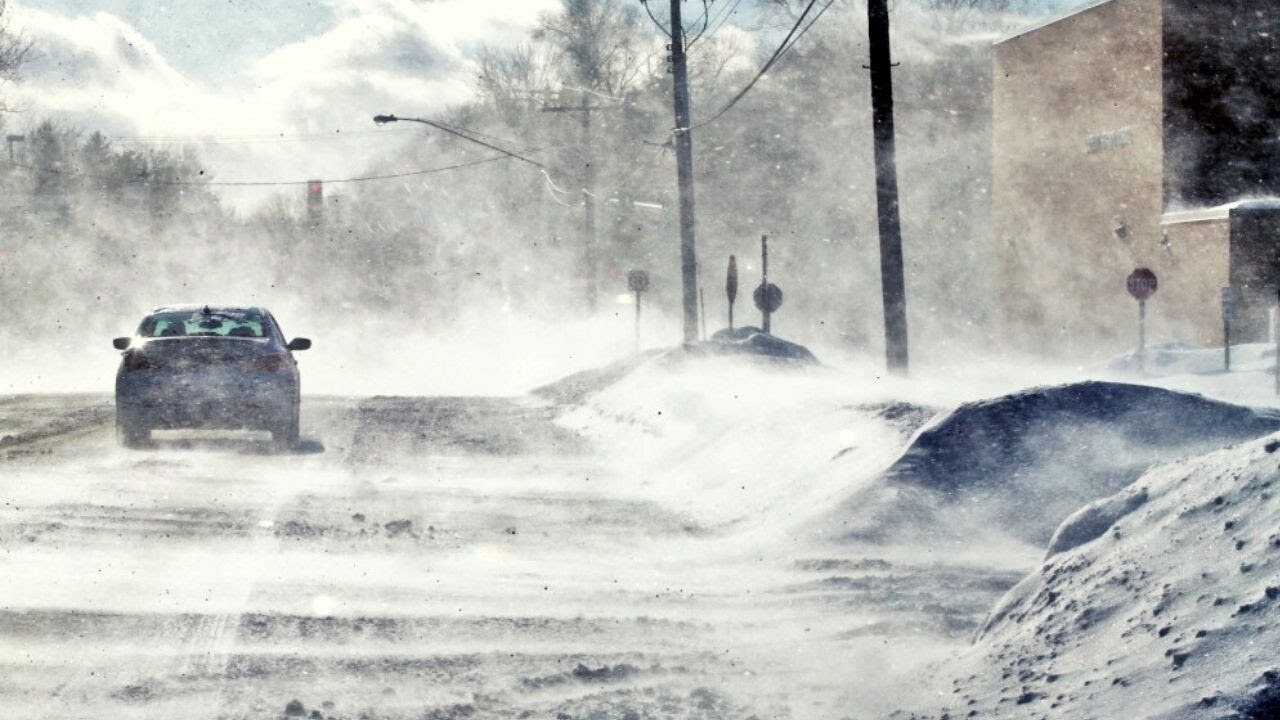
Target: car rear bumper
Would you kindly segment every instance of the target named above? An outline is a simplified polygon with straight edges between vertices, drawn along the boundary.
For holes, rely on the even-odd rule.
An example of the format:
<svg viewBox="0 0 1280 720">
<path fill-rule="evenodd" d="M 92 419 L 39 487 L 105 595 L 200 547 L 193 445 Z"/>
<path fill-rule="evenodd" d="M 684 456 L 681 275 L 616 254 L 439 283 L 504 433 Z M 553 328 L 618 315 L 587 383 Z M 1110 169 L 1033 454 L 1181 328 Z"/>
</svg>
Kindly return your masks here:
<svg viewBox="0 0 1280 720">
<path fill-rule="evenodd" d="M 172 375 L 161 372 L 134 372 L 117 377 L 116 394 L 117 411 L 132 422 L 154 428 L 206 428 L 272 430 L 286 423 L 297 412 L 298 398 L 297 384 L 289 379 L 266 373 L 248 375 L 240 374 Z"/>
</svg>

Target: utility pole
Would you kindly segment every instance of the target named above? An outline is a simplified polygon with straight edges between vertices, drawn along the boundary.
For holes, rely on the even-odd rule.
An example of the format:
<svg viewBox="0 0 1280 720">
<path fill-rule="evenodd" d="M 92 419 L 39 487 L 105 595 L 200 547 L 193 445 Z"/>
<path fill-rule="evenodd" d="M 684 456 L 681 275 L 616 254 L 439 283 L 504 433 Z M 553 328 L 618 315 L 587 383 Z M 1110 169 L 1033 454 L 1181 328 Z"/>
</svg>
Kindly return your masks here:
<svg viewBox="0 0 1280 720">
<path fill-rule="evenodd" d="M 696 258 L 691 123 L 684 31 L 682 25 L 680 0 L 670 0 L 670 23 L 675 129 L 675 144 L 677 163 L 681 248 L 683 323 L 684 342 L 692 342 L 698 339 L 698 319 L 697 262 Z"/>
<path fill-rule="evenodd" d="M 892 372 L 905 374 L 908 369 L 908 342 L 903 255 L 902 251 L 895 155 L 895 140 L 893 112 L 892 69 L 887 0 L 868 0 L 870 65 L 877 200 L 887 367 Z"/>
<path fill-rule="evenodd" d="M 579 112 L 582 138 L 582 191 L 584 213 L 582 234 L 583 241 L 585 272 L 587 276 L 586 297 L 589 312 L 594 313 L 598 306 L 596 236 L 595 190 L 596 169 L 592 147 L 592 132 L 591 115 L 593 110 L 599 109 L 589 104 L 589 93 L 583 89 L 580 106 L 556 106 L 543 108 L 543 112 Z"/>
</svg>

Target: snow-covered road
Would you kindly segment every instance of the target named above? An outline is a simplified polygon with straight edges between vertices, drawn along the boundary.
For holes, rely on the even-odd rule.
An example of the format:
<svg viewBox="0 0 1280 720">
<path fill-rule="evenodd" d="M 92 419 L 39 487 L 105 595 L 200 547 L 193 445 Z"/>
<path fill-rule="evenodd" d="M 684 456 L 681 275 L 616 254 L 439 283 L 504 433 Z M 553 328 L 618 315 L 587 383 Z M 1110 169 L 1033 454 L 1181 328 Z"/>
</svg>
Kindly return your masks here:
<svg viewBox="0 0 1280 720">
<path fill-rule="evenodd" d="M 945 379 L 907 381 L 817 367 L 783 367 L 673 352 L 588 372 L 519 397 L 307 397 L 299 451 L 277 455 L 268 438 L 249 434 L 158 433 L 154 448 L 128 452 L 116 446 L 109 395 L 0 396 L 0 717 L 43 718 L 715 718 L 1049 717 L 1136 716 L 1158 694 L 1161 717 L 1271 717 L 1280 693 L 1275 584 L 1277 507 L 1272 491 L 1280 415 L 1146 385 L 1095 379 L 1030 389 L 1010 374 L 984 386 Z M 1253 393 L 1263 372 L 1172 376 L 1165 385 L 1200 384 L 1221 398 Z"/>
<path fill-rule="evenodd" d="M 110 717 L 259 718 L 295 715 L 340 718 L 674 717 L 683 718 L 858 716 L 848 704 L 960 644 L 1020 573 L 949 566 L 935 558 L 916 563 L 819 552 L 818 546 L 762 543 L 635 490 L 632 469 L 596 451 L 585 438 L 551 422 L 551 408 L 532 401 L 483 398 L 309 399 L 304 410 L 304 453 L 278 456 L 256 435 L 159 433 L 155 449 L 130 452 L 115 446 L 107 396 L 23 396 L 3 400 L 6 416 L 26 419 L 0 449 L 4 505 L 0 515 L 0 716 L 35 718 Z M 885 652 L 886 637 L 912 644 L 912 653 Z"/>
</svg>

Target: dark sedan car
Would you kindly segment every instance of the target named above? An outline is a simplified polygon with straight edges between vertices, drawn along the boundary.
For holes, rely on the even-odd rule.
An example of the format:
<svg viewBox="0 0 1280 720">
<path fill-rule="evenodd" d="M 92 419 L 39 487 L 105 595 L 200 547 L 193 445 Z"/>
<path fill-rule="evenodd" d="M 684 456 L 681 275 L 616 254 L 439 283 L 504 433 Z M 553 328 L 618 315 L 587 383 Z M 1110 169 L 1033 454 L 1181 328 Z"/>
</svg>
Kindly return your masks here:
<svg viewBox="0 0 1280 720">
<path fill-rule="evenodd" d="M 134 337 L 115 338 L 113 345 L 124 352 L 116 377 L 117 427 L 122 444 L 131 448 L 149 442 L 151 429 L 202 428 L 268 430 L 278 445 L 291 446 L 298 441 L 300 384 L 298 368 L 292 352 L 309 349 L 311 341 L 300 337 L 286 343 L 276 320 L 262 307 L 176 306 L 156 309 L 143 320 Z"/>
</svg>

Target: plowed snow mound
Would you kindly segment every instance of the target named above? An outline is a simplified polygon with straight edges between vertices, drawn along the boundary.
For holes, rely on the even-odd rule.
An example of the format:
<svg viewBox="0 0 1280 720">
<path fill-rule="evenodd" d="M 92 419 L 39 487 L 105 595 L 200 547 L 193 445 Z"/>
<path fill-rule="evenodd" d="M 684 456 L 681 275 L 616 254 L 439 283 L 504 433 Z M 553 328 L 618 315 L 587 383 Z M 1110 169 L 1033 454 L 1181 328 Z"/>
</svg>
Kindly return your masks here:
<svg viewBox="0 0 1280 720">
<path fill-rule="evenodd" d="M 975 711 L 977 717 L 1280 718 L 1280 453 L 1280 440 L 1272 438 L 1165 466 L 1144 475 L 1130 488 L 1073 516 L 1057 534 L 1063 537 L 1085 525 L 1081 543 L 1063 548 L 1005 596 L 986 622 L 973 649 L 945 674 L 953 693 L 950 715 Z M 949 708 L 934 707 L 922 716 L 941 717 Z"/>
<path fill-rule="evenodd" d="M 812 353 L 802 346 L 765 333 L 755 327 L 744 327 L 733 331 L 723 330 L 714 334 L 711 340 L 685 343 L 674 348 L 649 350 L 623 359 L 600 368 L 585 370 L 532 390 L 530 394 L 563 405 L 575 405 L 583 403 L 589 397 L 621 383 L 641 368 L 655 366 L 673 370 L 726 357 L 736 359 L 747 365 L 776 369 L 792 366 L 802 368 L 820 365 Z"/>
<path fill-rule="evenodd" d="M 1199 396 L 1145 386 L 1094 381 L 1032 390 L 964 405 L 940 416 L 919 431 L 904 454 L 886 473 L 886 483 L 869 493 L 862 493 L 841 508 L 835 533 L 849 538 L 880 541 L 899 533 L 923 532 L 941 537 L 966 535 L 972 527 L 991 529 L 1043 547 L 1059 523 L 1082 505 L 1112 494 L 1133 482 L 1151 465 L 1190 457 L 1225 445 L 1252 439 L 1280 429 L 1280 414 L 1230 405 Z"/>
</svg>

